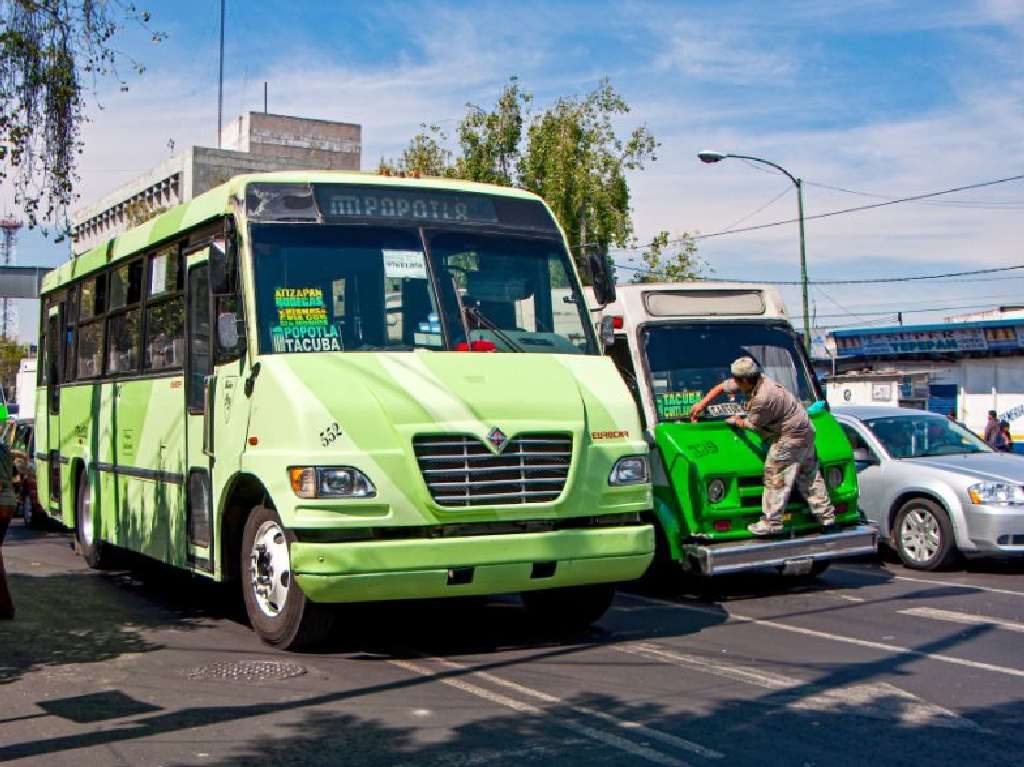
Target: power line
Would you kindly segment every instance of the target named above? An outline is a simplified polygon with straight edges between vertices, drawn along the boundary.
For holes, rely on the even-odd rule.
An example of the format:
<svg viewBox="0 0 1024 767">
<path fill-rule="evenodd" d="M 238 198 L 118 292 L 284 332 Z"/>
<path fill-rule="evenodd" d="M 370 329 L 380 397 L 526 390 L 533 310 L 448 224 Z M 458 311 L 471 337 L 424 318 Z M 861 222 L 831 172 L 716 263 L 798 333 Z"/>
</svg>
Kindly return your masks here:
<svg viewBox="0 0 1024 767">
<path fill-rule="evenodd" d="M 786 187 L 768 201 L 751 212 L 733 222 L 726 227 L 724 231 L 730 231 L 731 229 L 744 221 L 748 220 L 769 207 L 785 195 L 791 191 L 791 185 L 787 182 Z"/>
<path fill-rule="evenodd" d="M 918 313 L 925 313 L 957 310 L 987 308 L 991 307 L 990 303 L 983 304 L 975 304 L 948 306 L 942 306 L 922 308 L 871 312 L 864 313 L 858 316 L 873 316 Z M 850 314 L 841 314 L 819 315 L 817 317 L 830 319 L 846 317 Z M 794 318 L 802 319 L 803 315 L 798 315 Z"/>
<path fill-rule="evenodd" d="M 899 204 L 932 198 L 948 194 L 969 190 L 983 188 L 1024 179 L 1024 173 L 1013 176 L 965 185 L 937 191 L 887 200 L 875 203 L 829 211 L 822 213 L 804 216 L 804 221 L 826 218 Z M 756 225 L 702 234 L 693 235 L 692 239 L 696 241 L 727 235 L 761 230 L 799 222 L 799 217 Z M 651 246 L 647 244 L 642 246 L 632 247 L 618 247 L 613 250 L 638 250 Z M 676 238 L 665 244 L 677 244 L 684 241 L 684 238 Z"/>
<path fill-rule="evenodd" d="M 975 270 L 928 275 L 872 278 L 836 280 L 809 280 L 808 285 L 848 285 L 898 283 L 917 281 L 965 277 L 980 274 L 989 274 L 1024 269 L 1024 264 L 1002 267 L 997 267 Z M 615 268 L 651 276 L 664 276 L 664 273 L 616 263 Z M 789 286 L 802 285 L 800 280 L 781 281 L 755 280 L 761 284 Z M 697 278 L 698 281 L 709 282 L 730 282 L 734 281 L 751 282 L 747 279 L 717 278 Z"/>
<path fill-rule="evenodd" d="M 1024 207 L 1024 200 L 1008 201 L 982 201 L 960 200 L 932 200 L 922 202 L 922 204 L 938 206 L 963 207 L 971 208 L 1000 210 L 1005 209 L 1015 209 Z M 886 195 L 855 190 L 807 180 L 803 180 L 802 184 L 869 198 L 888 199 Z"/>
</svg>

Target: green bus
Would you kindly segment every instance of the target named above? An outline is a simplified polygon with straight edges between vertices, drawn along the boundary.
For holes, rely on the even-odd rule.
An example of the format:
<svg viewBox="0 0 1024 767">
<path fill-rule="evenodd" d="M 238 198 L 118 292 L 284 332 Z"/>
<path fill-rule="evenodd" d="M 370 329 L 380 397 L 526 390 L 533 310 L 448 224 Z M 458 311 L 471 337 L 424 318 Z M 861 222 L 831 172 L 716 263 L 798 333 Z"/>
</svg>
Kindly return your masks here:
<svg viewBox="0 0 1024 767">
<path fill-rule="evenodd" d="M 43 282 L 36 442 L 40 499 L 74 534 L 87 564 L 101 568 L 112 547 L 128 549 L 217 580 L 238 581 L 252 626 L 265 643 L 286 648 L 316 643 L 329 632 L 337 603 L 521 592 L 528 613 L 565 629 L 593 622 L 609 607 L 614 583 L 640 577 L 654 554 L 654 531 L 644 516 L 653 504 L 646 445 L 629 392 L 598 344 L 563 233 L 543 201 L 523 191 L 455 181 L 319 171 L 242 175 L 65 263 Z M 614 292 L 601 258 L 592 258 L 597 289 Z"/>
</svg>

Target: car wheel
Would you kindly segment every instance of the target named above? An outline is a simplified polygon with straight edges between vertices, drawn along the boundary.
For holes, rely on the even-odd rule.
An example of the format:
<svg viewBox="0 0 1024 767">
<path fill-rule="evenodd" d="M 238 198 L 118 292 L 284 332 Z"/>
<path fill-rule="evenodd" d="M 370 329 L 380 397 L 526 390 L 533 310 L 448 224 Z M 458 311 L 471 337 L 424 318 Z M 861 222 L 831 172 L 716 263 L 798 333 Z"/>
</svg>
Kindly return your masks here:
<svg viewBox="0 0 1024 767">
<path fill-rule="evenodd" d="M 79 475 L 78 486 L 76 494 L 76 531 L 80 553 L 88 566 L 94 569 L 101 569 L 106 566 L 109 559 L 109 548 L 96 534 L 97 525 L 94 516 L 94 506 L 87 471 L 83 470 Z"/>
<path fill-rule="evenodd" d="M 254 630 L 265 643 L 281 649 L 298 649 L 315 645 L 323 641 L 329 633 L 334 621 L 334 610 L 329 606 L 312 603 L 303 593 L 292 574 L 290 563 L 290 545 L 295 537 L 284 528 L 276 510 L 258 505 L 251 512 L 244 527 L 241 554 L 242 591 L 247 614 Z"/>
<path fill-rule="evenodd" d="M 954 537 L 951 523 L 944 509 L 936 502 L 923 498 L 913 499 L 902 506 L 896 516 L 892 538 L 893 545 L 903 564 L 910 569 L 923 570 L 936 570 L 948 563 L 955 553 Z"/>
<path fill-rule="evenodd" d="M 599 584 L 576 587 L 567 587 L 525 592 L 521 594 L 523 604 L 531 620 L 541 628 L 564 632 L 578 631 L 586 628 L 597 621 L 607 612 L 614 598 L 615 590 L 613 585 Z"/>
</svg>

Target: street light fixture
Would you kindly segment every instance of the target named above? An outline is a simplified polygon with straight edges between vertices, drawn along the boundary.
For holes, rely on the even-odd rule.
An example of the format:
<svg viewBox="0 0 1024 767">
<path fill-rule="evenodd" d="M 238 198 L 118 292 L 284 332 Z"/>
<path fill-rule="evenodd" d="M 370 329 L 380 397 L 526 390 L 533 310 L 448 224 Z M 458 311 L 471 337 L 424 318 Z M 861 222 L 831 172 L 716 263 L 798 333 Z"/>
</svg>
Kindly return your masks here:
<svg viewBox="0 0 1024 767">
<path fill-rule="evenodd" d="M 742 159 L 761 163 L 774 168 L 786 176 L 795 186 L 797 193 L 799 221 L 800 260 L 803 316 L 804 338 L 805 349 L 810 355 L 811 345 L 808 298 L 808 281 L 806 265 L 804 219 L 802 188 L 802 180 L 794 176 L 782 166 L 762 158 L 708 150 L 704 150 L 697 153 L 698 159 L 707 164 L 717 163 L 727 158 Z"/>
</svg>

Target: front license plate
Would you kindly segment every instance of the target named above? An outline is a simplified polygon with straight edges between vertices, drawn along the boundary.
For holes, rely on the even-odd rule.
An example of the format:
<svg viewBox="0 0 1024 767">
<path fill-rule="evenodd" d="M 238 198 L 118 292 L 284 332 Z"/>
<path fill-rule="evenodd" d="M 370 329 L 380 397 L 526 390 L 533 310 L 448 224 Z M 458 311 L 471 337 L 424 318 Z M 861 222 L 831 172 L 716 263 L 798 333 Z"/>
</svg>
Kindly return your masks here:
<svg viewBox="0 0 1024 767">
<path fill-rule="evenodd" d="M 809 574 L 812 569 L 813 560 L 809 558 L 786 560 L 783 565 L 782 572 L 785 575 L 791 575 L 796 576 Z"/>
</svg>

